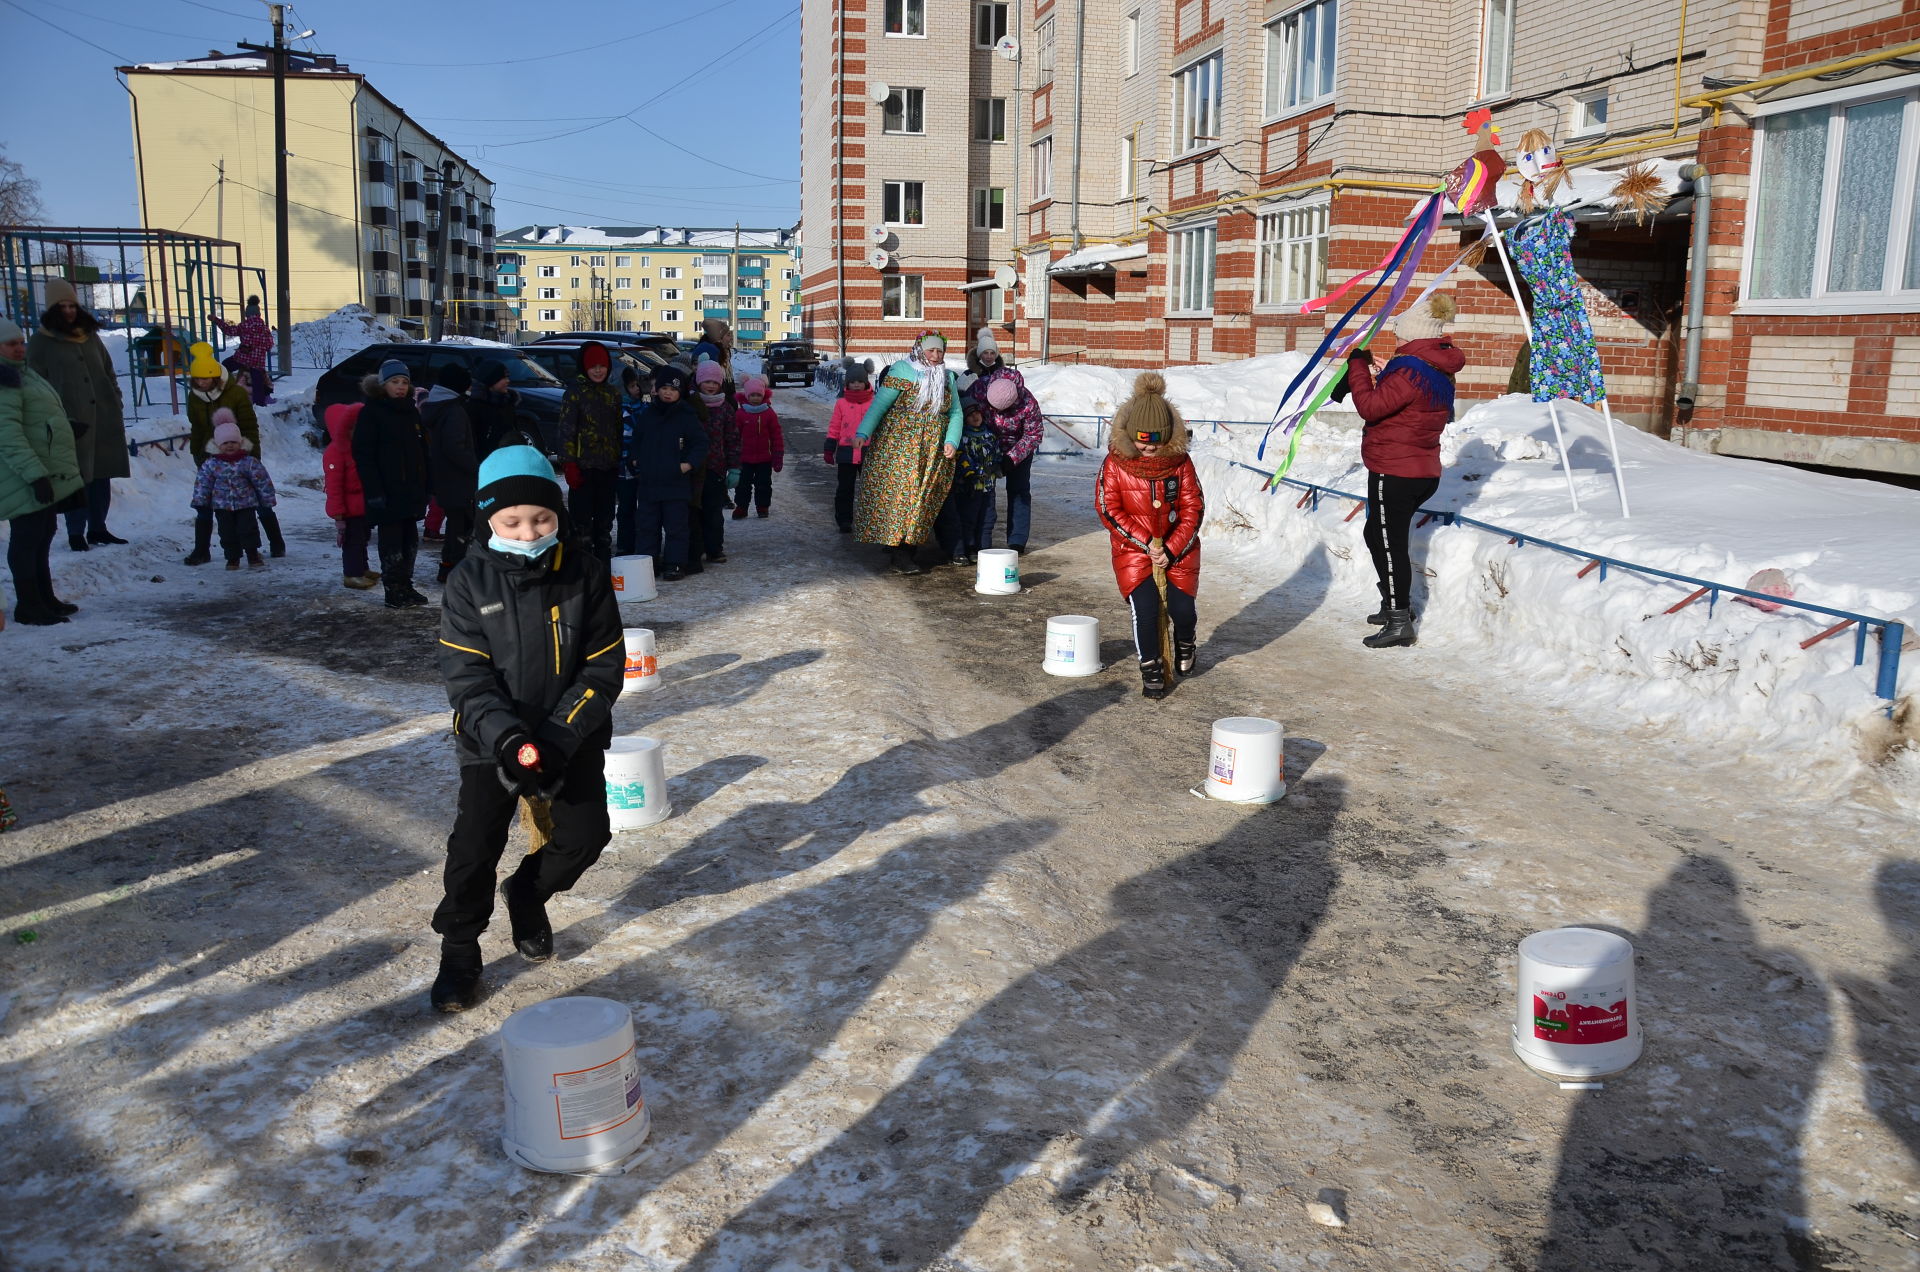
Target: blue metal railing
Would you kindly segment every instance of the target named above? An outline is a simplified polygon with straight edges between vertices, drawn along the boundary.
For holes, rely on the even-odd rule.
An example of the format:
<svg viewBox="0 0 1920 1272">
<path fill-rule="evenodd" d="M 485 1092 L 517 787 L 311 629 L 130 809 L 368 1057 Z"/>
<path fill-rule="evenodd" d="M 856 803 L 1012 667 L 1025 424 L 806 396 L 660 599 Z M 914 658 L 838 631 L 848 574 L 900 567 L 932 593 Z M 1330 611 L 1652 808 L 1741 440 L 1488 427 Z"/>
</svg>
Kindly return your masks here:
<svg viewBox="0 0 1920 1272">
<path fill-rule="evenodd" d="M 1721 595 L 1749 598 L 1767 606 L 1787 607 L 1839 621 L 1800 644 L 1804 649 L 1852 626 L 1855 630 L 1854 666 L 1865 665 L 1868 629 L 1877 629 L 1879 640 L 1875 694 L 1891 704 L 1896 697 L 1899 667 L 1906 626 L 1901 622 L 1769 594 L 1587 551 L 1443 509 L 1421 508 L 1422 524 L 1434 520 L 1449 526 L 1464 526 L 1506 538 L 1517 548 L 1535 545 L 1587 562 L 1581 573 L 1597 568 L 1601 582 L 1611 568 L 1688 585 L 1697 590 L 1666 612 L 1673 613 L 1705 595 L 1710 616 Z M 1073 443 L 1076 449 L 1039 452 L 1046 455 L 1075 455 L 1103 451 L 1111 416 L 1047 414 L 1045 418 L 1052 428 Z M 1302 501 L 1316 511 L 1323 495 L 1366 505 L 1366 496 L 1285 476 L 1280 483 L 1307 492 Z M 1209 426 L 1216 433 L 1237 428 L 1266 430 L 1267 424 L 1251 421 L 1189 420 L 1189 427 Z M 1229 465 L 1254 473 L 1272 483 L 1273 473 L 1236 460 Z M 1084 441 L 1068 424 L 1091 423 L 1093 442 Z"/>
</svg>

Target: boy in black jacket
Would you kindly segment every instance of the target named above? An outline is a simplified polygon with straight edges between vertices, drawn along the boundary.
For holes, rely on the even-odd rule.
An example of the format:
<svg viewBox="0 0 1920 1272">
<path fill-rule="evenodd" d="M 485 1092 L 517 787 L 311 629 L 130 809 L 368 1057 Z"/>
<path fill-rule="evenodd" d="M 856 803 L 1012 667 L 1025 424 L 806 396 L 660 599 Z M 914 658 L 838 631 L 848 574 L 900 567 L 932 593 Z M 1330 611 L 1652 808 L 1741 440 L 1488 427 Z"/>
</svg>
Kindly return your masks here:
<svg viewBox="0 0 1920 1272">
<path fill-rule="evenodd" d="M 442 603 L 440 664 L 448 686 L 460 772 L 459 802 L 444 874 L 445 894 L 431 925 L 442 937 L 441 965 L 430 995 L 436 1011 L 461 1011 L 478 1001 L 483 963 L 479 941 L 491 918 L 496 870 L 519 798 L 550 800 L 554 837 L 540 852 L 527 855 L 502 886 L 516 948 L 531 962 L 551 957 L 553 936 L 543 906 L 552 895 L 570 889 L 610 841 L 603 763 L 612 735 L 611 710 L 624 682 L 624 638 L 606 563 L 567 545 L 561 537 L 562 490 L 547 459 L 533 447 L 507 446 L 490 454 L 480 467 L 477 509 L 492 531 L 486 544 L 476 543 L 449 578 Z"/>
<path fill-rule="evenodd" d="M 634 417 L 628 460 L 635 479 L 635 541 L 638 552 L 654 557 L 657 576 L 666 581 L 682 579 L 689 573 L 689 474 L 699 470 L 708 457 L 708 432 L 686 396 L 687 376 L 679 367 L 669 366 L 655 371 L 653 400 Z"/>
</svg>

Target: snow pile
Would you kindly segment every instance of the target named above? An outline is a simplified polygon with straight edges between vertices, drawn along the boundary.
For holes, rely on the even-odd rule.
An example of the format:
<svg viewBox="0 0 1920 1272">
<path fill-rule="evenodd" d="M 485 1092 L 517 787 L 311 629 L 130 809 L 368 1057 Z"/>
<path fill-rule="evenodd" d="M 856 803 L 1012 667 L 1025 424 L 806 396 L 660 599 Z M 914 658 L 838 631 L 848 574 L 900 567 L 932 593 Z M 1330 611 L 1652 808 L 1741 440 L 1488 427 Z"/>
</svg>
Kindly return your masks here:
<svg viewBox="0 0 1920 1272">
<path fill-rule="evenodd" d="M 380 342 L 397 343 L 411 341 L 413 337 L 386 319 L 357 304 L 348 304 L 322 318 L 294 325 L 292 339 L 293 364 L 295 368 L 327 369 L 371 344 Z"/>
<path fill-rule="evenodd" d="M 1769 614 L 1742 603 L 1698 604 L 1667 614 L 1692 588 L 1619 570 L 1580 576 L 1581 560 L 1472 529 L 1434 523 L 1413 536 L 1422 644 L 1496 661 L 1519 682 L 1567 707 L 1623 714 L 1634 725 L 1848 762 L 1858 753 L 1913 768 L 1874 693 L 1878 640 L 1868 638 L 1866 666 L 1856 667 L 1851 629 L 1804 651 L 1798 646 L 1833 620 L 1789 609 Z M 1764 567 L 1783 569 L 1803 601 L 1909 623 L 1899 688 L 1904 703 L 1920 684 L 1913 625 L 1920 622 L 1920 492 L 1691 451 L 1623 426 L 1617 429 L 1633 518 L 1620 517 L 1601 415 L 1575 403 L 1560 405 L 1582 511 L 1572 512 L 1545 405 L 1511 395 L 1470 408 L 1444 437 L 1442 486 L 1429 505 L 1579 549 L 1738 586 Z M 1209 502 L 1208 534 L 1266 581 L 1326 576 L 1333 605 L 1358 617 L 1378 604 L 1373 571 L 1351 503 L 1324 500 L 1318 512 L 1295 507 L 1302 491 L 1264 492 L 1264 479 L 1237 463 L 1271 470 L 1283 455 L 1278 442 L 1259 457 L 1263 427 L 1198 425 L 1194 449 Z M 1304 355 L 1285 354 L 1220 365 L 1167 368 L 1168 396 L 1193 420 L 1266 421 Z M 1127 394 L 1135 372 L 1093 367 L 1041 365 L 1023 371 L 1049 415 L 1106 415 Z M 1310 425 L 1291 477 L 1364 494 L 1357 416 L 1329 408 Z"/>
</svg>

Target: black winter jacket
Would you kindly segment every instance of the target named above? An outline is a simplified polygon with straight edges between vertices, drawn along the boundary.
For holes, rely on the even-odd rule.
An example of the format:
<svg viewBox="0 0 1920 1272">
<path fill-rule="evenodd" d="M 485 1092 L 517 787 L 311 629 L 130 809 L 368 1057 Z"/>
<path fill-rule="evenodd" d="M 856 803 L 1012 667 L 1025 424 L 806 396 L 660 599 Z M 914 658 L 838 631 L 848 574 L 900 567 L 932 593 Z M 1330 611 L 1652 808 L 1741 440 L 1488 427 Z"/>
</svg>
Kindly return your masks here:
<svg viewBox="0 0 1920 1272">
<path fill-rule="evenodd" d="M 557 453 L 557 447 L 548 439 L 523 425 L 518 414 L 520 395 L 512 388 L 497 396 L 482 388 L 475 387 L 469 392 L 467 406 L 474 427 L 477 457 L 483 459 L 494 450 L 506 445 L 530 444 L 550 456 Z"/>
<path fill-rule="evenodd" d="M 474 432 L 465 397 L 436 386 L 420 410 L 428 450 L 432 494 L 444 510 L 460 510 L 473 503 L 476 499 L 478 459 L 475 449 Z"/>
<path fill-rule="evenodd" d="M 681 472 L 680 464 L 689 464 L 691 473 L 699 475 L 710 449 L 707 429 L 690 403 L 684 399 L 671 405 L 654 400 L 636 414 L 627 462 L 637 484 L 637 498 L 650 501 L 683 500 L 689 498 L 689 476 Z"/>
<path fill-rule="evenodd" d="M 560 426 L 561 455 L 585 469 L 614 470 L 618 466 L 622 430 L 621 389 L 611 380 L 596 384 L 582 375 L 565 391 Z"/>
<path fill-rule="evenodd" d="M 382 395 L 366 401 L 354 427 L 352 453 L 365 496 L 368 521 L 375 525 L 421 520 L 426 514 L 429 491 L 426 454 L 420 416 L 411 397 L 396 399 Z"/>
<path fill-rule="evenodd" d="M 625 677 L 624 635 L 606 564 L 564 542 L 535 561 L 497 551 L 477 541 L 447 580 L 443 599 L 439 659 L 454 717 L 457 757 L 461 765 L 495 764 L 501 739 L 521 728 L 570 759 L 583 744 L 604 748 L 611 742 L 611 714 Z"/>
</svg>

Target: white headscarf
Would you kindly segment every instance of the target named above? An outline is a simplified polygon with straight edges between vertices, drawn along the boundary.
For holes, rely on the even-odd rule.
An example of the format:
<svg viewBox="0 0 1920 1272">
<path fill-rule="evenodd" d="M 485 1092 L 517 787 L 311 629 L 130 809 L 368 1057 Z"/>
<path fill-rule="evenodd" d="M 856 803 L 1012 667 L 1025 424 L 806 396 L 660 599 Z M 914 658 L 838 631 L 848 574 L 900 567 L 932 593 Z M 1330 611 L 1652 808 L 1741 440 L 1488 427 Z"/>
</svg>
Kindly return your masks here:
<svg viewBox="0 0 1920 1272">
<path fill-rule="evenodd" d="M 920 412 L 937 413 L 947 408 L 948 376 L 944 361 L 930 366 L 921 357 L 929 340 L 938 340 L 944 353 L 946 346 L 945 339 L 937 333 L 929 331 L 921 334 L 916 340 L 910 358 L 919 377 L 913 409 Z"/>
</svg>

